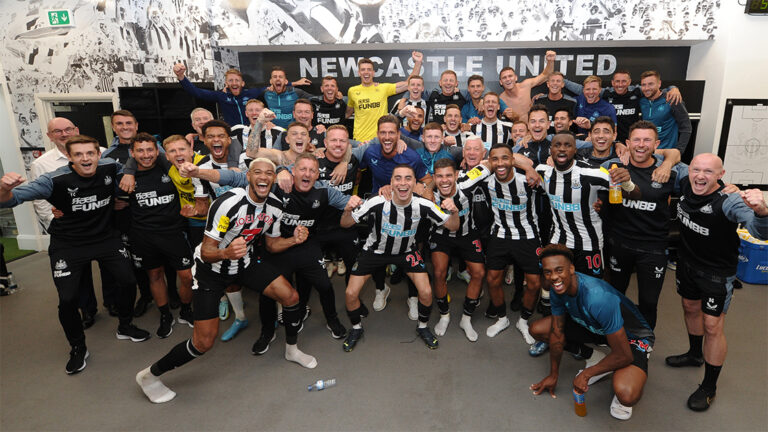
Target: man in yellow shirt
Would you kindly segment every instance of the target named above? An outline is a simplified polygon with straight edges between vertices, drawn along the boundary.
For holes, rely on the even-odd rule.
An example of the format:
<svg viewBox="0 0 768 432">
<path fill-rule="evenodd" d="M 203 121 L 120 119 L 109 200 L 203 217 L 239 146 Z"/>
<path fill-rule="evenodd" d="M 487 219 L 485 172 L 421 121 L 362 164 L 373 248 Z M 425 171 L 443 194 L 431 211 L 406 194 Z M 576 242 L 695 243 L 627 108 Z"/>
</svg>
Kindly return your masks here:
<svg viewBox="0 0 768 432">
<path fill-rule="evenodd" d="M 366 141 L 376 137 L 378 119 L 389 113 L 388 102 L 388 97 L 407 90 L 407 80 L 394 83 L 379 83 L 373 81 L 375 73 L 373 60 L 364 57 L 358 63 L 358 74 L 361 79 L 361 84 L 348 89 L 347 118 L 354 113 L 354 139 L 360 141 Z M 411 76 L 420 74 L 423 57 L 423 53 L 413 50 L 412 57 L 414 64 Z"/>
</svg>

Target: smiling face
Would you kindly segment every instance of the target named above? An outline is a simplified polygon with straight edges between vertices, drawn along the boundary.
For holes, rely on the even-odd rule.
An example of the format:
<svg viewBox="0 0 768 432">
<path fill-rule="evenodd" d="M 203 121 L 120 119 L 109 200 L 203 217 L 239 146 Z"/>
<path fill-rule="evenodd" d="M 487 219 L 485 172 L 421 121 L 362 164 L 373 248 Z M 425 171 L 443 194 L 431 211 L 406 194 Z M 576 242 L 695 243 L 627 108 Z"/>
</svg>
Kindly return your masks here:
<svg viewBox="0 0 768 432">
<path fill-rule="evenodd" d="M 293 170 L 294 184 L 294 189 L 304 193 L 310 191 L 319 177 L 319 170 L 318 163 L 312 159 L 304 158 L 298 161 Z"/>
<path fill-rule="evenodd" d="M 276 176 L 274 167 L 269 162 L 257 161 L 258 162 L 253 162 L 247 173 L 247 178 L 250 188 L 250 194 L 252 199 L 257 202 L 264 202 L 269 194 Z"/>
<path fill-rule="evenodd" d="M 571 135 L 565 134 L 558 134 L 553 137 L 550 149 L 551 156 L 553 160 L 556 170 L 564 171 L 570 168 L 573 163 L 576 152 L 575 138 Z"/>
<path fill-rule="evenodd" d="M 555 131 L 558 132 L 569 130 L 572 124 L 572 120 L 571 120 L 569 115 L 564 111 L 557 111 L 553 116 L 553 122 Z"/>
<path fill-rule="evenodd" d="M 484 82 L 478 79 L 474 79 L 468 83 L 468 90 L 470 95 L 472 99 L 477 99 L 481 98 L 485 90 Z"/>
<path fill-rule="evenodd" d="M 203 137 L 204 143 L 208 148 L 214 161 L 218 163 L 226 163 L 229 145 L 231 144 L 231 139 L 226 130 L 221 127 L 216 126 L 207 128 Z"/>
<path fill-rule="evenodd" d="M 435 169 L 434 176 L 438 190 L 441 196 L 447 198 L 453 197 L 456 190 L 456 181 L 459 173 L 452 167 L 443 167 Z"/>
<path fill-rule="evenodd" d="M 600 89 L 601 91 L 600 84 L 596 81 L 592 81 L 587 83 L 583 87 L 583 92 L 586 99 L 587 103 L 591 104 L 595 103 L 599 100 L 600 94 Z"/>
<path fill-rule="evenodd" d="M 233 95 L 238 96 L 241 92 L 244 86 L 244 82 L 241 76 L 233 73 L 225 75 L 225 81 L 228 88 Z"/>
<path fill-rule="evenodd" d="M 516 142 L 519 139 L 523 137 L 527 134 L 528 130 L 527 124 L 523 122 L 518 122 L 513 124 L 511 132 L 512 139 Z"/>
<path fill-rule="evenodd" d="M 397 143 L 400 137 L 400 132 L 395 123 L 386 122 L 380 124 L 377 131 L 377 136 L 380 142 L 382 149 L 382 155 L 389 158 L 394 157 L 396 150 Z"/>
<path fill-rule="evenodd" d="M 626 93 L 631 82 L 630 75 L 623 73 L 615 73 L 612 79 L 611 84 L 617 94 L 622 95 Z"/>
<path fill-rule="evenodd" d="M 209 121 L 213 120 L 213 116 L 209 111 L 205 110 L 199 110 L 193 114 L 192 119 L 192 127 L 200 136 L 202 133 L 201 129 L 203 125 Z"/>
<path fill-rule="evenodd" d="M 335 80 L 332 79 L 322 80 L 322 84 L 320 89 L 326 102 L 335 102 L 338 90 L 338 86 Z"/>
<path fill-rule="evenodd" d="M 50 139 L 62 153 L 66 154 L 65 144 L 68 138 L 72 136 L 79 135 L 79 130 L 69 119 L 58 117 L 51 120 L 48 125 L 47 135 Z"/>
<path fill-rule="evenodd" d="M 372 85 L 375 73 L 373 65 L 369 63 L 361 63 L 358 69 L 358 73 L 361 79 L 361 83 L 365 86 Z"/>
<path fill-rule="evenodd" d="M 627 141 L 627 145 L 630 153 L 632 164 L 639 167 L 648 167 L 653 164 L 653 160 L 652 156 L 656 149 L 659 143 L 657 136 L 656 131 L 652 129 L 641 129 L 633 129 Z"/>
<path fill-rule="evenodd" d="M 601 153 L 609 151 L 616 137 L 616 132 L 613 130 L 612 125 L 605 123 L 595 123 L 590 133 L 591 141 L 596 152 Z"/>
<path fill-rule="evenodd" d="M 481 139 L 473 139 L 465 141 L 463 149 L 463 158 L 467 165 L 468 170 L 473 168 L 479 165 L 483 159 L 485 155 L 485 149 L 483 143 Z"/>
<path fill-rule="evenodd" d="M 506 182 L 510 180 L 514 172 L 513 165 L 514 167 L 514 156 L 510 148 L 506 147 L 499 148 L 492 148 L 490 154 L 489 160 L 492 170 L 499 181 Z"/>
<path fill-rule="evenodd" d="M 564 81 L 562 75 L 550 75 L 550 76 L 547 82 L 547 86 L 549 90 L 549 94 L 556 95 L 560 94 L 564 85 Z"/>
<path fill-rule="evenodd" d="M 349 145 L 348 133 L 344 130 L 335 128 L 333 129 L 329 129 L 326 133 L 325 142 L 326 152 L 325 157 L 334 162 L 340 162 L 344 156 Z"/>
<path fill-rule="evenodd" d="M 542 267 L 545 284 L 558 295 L 564 295 L 567 291 L 570 296 L 575 294 L 573 279 L 575 278 L 575 268 L 571 262 L 564 256 L 560 255 L 554 255 L 542 259 Z"/>
<path fill-rule="evenodd" d="M 113 130 L 118 137 L 120 143 L 127 144 L 135 137 L 138 131 L 138 123 L 133 117 L 127 116 L 117 115 L 112 118 L 111 125 Z"/>
<path fill-rule="evenodd" d="M 528 128 L 534 141 L 538 141 L 543 140 L 546 136 L 547 131 L 549 126 L 549 121 L 548 114 L 544 111 L 533 111 L 529 113 L 528 120 Z"/>
<path fill-rule="evenodd" d="M 452 73 L 444 72 L 441 77 L 439 81 L 439 85 L 442 91 L 443 95 L 450 96 L 455 92 L 457 84 L 457 80 L 456 76 Z"/>
<path fill-rule="evenodd" d="M 499 108 L 499 101 L 498 97 L 492 94 L 487 94 L 483 99 L 483 111 L 485 120 L 490 121 L 495 121 L 496 119 Z"/>
<path fill-rule="evenodd" d="M 308 130 L 304 127 L 299 125 L 295 125 L 286 131 L 286 141 L 289 145 L 289 149 L 296 154 L 300 154 L 308 150 L 309 146 L 309 135 Z"/>
<path fill-rule="evenodd" d="M 98 146 L 98 143 L 80 143 L 76 144 L 71 144 L 68 153 L 68 158 L 72 163 L 72 167 L 77 174 L 84 177 L 90 177 L 94 175 L 96 171 L 100 154 Z"/>
<path fill-rule="evenodd" d="M 511 70 L 506 70 L 501 73 L 499 79 L 501 87 L 505 90 L 510 90 L 514 88 L 517 82 L 517 76 L 515 72 Z"/>
<path fill-rule="evenodd" d="M 661 90 L 661 81 L 656 76 L 652 75 L 646 77 L 641 80 L 641 91 L 645 97 L 652 100 L 656 99 L 660 96 Z"/>
<path fill-rule="evenodd" d="M 297 103 L 294 105 L 293 114 L 294 118 L 297 122 L 301 123 L 310 127 L 313 117 L 313 108 L 311 104 L 303 103 Z"/>
<path fill-rule="evenodd" d="M 423 136 L 423 140 L 425 148 L 431 153 L 437 152 L 441 147 L 443 143 L 443 134 L 442 130 L 433 129 L 429 129 L 424 131 Z"/>
<path fill-rule="evenodd" d="M 185 162 L 193 162 L 194 153 L 191 145 L 185 140 L 177 140 L 172 142 L 171 142 L 164 145 L 166 157 L 177 169 Z"/>
<path fill-rule="evenodd" d="M 446 126 L 446 130 L 451 133 L 457 133 L 460 127 L 462 118 L 460 110 L 455 108 L 447 109 L 444 117 L 444 121 Z"/>
<path fill-rule="evenodd" d="M 697 195 L 708 195 L 716 191 L 719 187 L 718 181 L 722 178 L 725 172 L 723 168 L 722 161 L 715 155 L 706 153 L 695 156 L 689 167 L 689 178 L 693 192 Z"/>
<path fill-rule="evenodd" d="M 264 109 L 264 105 L 259 102 L 254 102 L 246 104 L 245 112 L 246 116 L 249 120 L 251 126 L 256 125 L 258 117 Z"/>
<path fill-rule="evenodd" d="M 270 83 L 277 94 L 281 93 L 285 91 L 288 82 L 284 71 L 279 70 L 275 70 L 271 72 L 270 79 Z"/>
<path fill-rule="evenodd" d="M 408 123 L 406 127 L 411 132 L 416 132 L 420 130 L 424 120 L 424 111 L 420 108 L 417 107 L 413 116 L 408 118 Z"/>
<path fill-rule="evenodd" d="M 418 78 L 413 78 L 408 81 L 408 85 L 409 97 L 414 100 L 420 99 L 424 90 L 424 84 L 422 79 Z"/>
<path fill-rule="evenodd" d="M 146 170 L 154 167 L 159 153 L 156 142 L 146 141 L 138 141 L 133 143 L 133 146 L 131 150 L 133 158 L 137 161 L 139 170 Z"/>
<path fill-rule="evenodd" d="M 391 186 L 393 194 L 393 202 L 397 205 L 402 206 L 408 204 L 411 200 L 416 181 L 413 169 L 402 167 L 398 167 L 393 170 L 393 173 L 391 179 Z"/>
</svg>

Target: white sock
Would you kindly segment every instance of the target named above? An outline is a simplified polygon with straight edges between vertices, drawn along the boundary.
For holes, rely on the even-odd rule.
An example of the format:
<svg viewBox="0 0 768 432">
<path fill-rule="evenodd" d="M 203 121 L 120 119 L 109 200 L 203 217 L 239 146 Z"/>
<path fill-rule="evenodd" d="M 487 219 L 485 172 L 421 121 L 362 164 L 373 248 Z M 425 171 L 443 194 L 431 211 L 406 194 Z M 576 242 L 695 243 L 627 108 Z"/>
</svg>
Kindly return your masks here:
<svg viewBox="0 0 768 432">
<path fill-rule="evenodd" d="M 418 324 L 418 328 L 426 328 L 428 324 L 429 323 L 419 321 Z"/>
<path fill-rule="evenodd" d="M 316 359 L 312 356 L 304 353 L 298 349 L 297 345 L 286 344 L 285 356 L 286 360 L 295 362 L 306 368 L 312 369 L 316 367 L 318 363 Z"/>
<path fill-rule="evenodd" d="M 352 328 L 357 329 L 361 329 L 362 327 L 361 323 L 357 324 L 354 324 Z"/>
<path fill-rule="evenodd" d="M 235 318 L 238 320 L 243 321 L 245 320 L 244 307 L 242 296 L 242 291 L 238 291 L 234 292 L 226 292 L 226 295 L 230 303 L 235 314 Z"/>
<path fill-rule="evenodd" d="M 528 325 L 528 322 L 525 318 L 524 320 L 521 316 L 518 321 L 518 325 L 522 325 L 526 327 L 527 329 Z"/>
<path fill-rule="evenodd" d="M 471 342 L 477 341 L 478 335 L 472 326 L 471 321 L 471 316 L 467 315 L 462 315 L 459 327 L 464 330 L 466 336 Z"/>
<path fill-rule="evenodd" d="M 136 381 L 150 401 L 154 403 L 163 403 L 172 400 L 177 394 L 164 385 L 160 379 L 152 374 L 149 367 L 136 374 Z"/>
<path fill-rule="evenodd" d="M 450 320 L 450 314 L 446 313 L 441 315 L 438 322 L 435 326 L 435 334 L 438 336 L 442 336 L 446 333 Z"/>
</svg>

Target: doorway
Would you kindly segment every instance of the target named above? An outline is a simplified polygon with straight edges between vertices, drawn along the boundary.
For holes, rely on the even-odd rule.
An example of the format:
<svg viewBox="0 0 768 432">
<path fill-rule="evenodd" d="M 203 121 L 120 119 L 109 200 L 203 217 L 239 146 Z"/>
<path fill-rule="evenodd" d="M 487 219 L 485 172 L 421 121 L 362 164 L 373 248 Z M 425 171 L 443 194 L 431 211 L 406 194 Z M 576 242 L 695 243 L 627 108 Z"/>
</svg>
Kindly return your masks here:
<svg viewBox="0 0 768 432">
<path fill-rule="evenodd" d="M 48 122 L 54 117 L 59 116 L 69 119 L 79 128 L 81 134 L 91 136 L 97 139 L 102 146 L 108 147 L 112 140 L 113 134 L 111 129 L 110 114 L 119 108 L 117 93 L 37 93 L 34 97 L 41 129 L 43 133 L 46 150 L 53 148 L 53 144 L 45 134 Z"/>
</svg>

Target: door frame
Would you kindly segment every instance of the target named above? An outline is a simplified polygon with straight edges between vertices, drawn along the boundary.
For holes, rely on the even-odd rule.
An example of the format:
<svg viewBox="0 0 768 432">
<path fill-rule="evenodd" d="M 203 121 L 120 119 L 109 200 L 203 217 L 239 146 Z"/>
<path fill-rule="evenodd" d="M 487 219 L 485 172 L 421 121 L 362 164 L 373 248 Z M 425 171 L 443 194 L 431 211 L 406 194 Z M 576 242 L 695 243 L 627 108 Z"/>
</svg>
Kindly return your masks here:
<svg viewBox="0 0 768 432">
<path fill-rule="evenodd" d="M 117 92 L 83 92 L 81 93 L 35 93 L 34 97 L 36 110 L 37 112 L 46 150 L 52 149 L 54 145 L 46 135 L 47 127 L 49 121 L 54 118 L 53 103 L 58 102 L 111 102 L 115 111 L 119 109 L 119 101 Z"/>
</svg>

